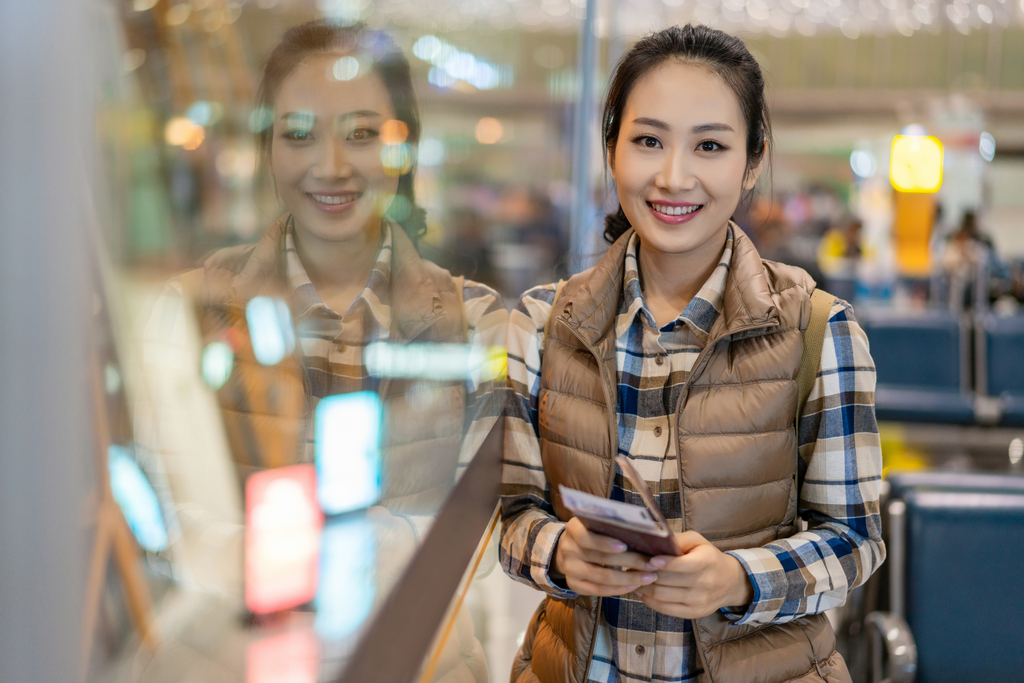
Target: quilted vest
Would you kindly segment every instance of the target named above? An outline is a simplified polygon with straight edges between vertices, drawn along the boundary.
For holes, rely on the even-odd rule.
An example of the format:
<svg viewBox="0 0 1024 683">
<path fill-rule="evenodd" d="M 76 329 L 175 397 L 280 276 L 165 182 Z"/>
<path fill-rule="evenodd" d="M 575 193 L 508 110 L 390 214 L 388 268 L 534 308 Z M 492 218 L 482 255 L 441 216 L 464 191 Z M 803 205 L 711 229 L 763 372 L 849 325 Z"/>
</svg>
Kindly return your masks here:
<svg viewBox="0 0 1024 683">
<path fill-rule="evenodd" d="M 761 260 L 751 241 L 734 224 L 734 250 L 721 313 L 678 399 L 675 416 L 683 529 L 697 531 L 722 550 L 756 547 L 796 532 L 797 492 L 796 380 L 803 348 L 802 333 L 809 321 L 813 280 L 801 269 Z M 539 400 L 539 433 L 542 457 L 556 515 L 565 522 L 571 517 L 557 493 L 560 484 L 605 497 L 611 496 L 618 440 L 614 323 L 622 290 L 626 246 L 632 230 L 617 239 L 597 266 L 568 280 L 553 308 L 544 348 Z M 718 612 L 693 622 L 703 683 L 849 682 L 845 661 L 835 650 L 835 636 L 825 615 L 807 616 L 782 625 L 736 626 Z M 593 650 L 601 599 L 583 595 L 571 601 L 547 597 L 531 621 L 512 673 L 513 683 L 584 683 Z"/>
<path fill-rule="evenodd" d="M 258 295 L 289 299 L 282 261 L 287 215 L 278 221 L 257 244 L 218 250 L 198 269 L 181 277 L 197 308 L 204 345 L 215 340 L 226 340 L 235 350 L 235 366 L 227 382 L 217 391 L 232 455 L 241 480 L 252 471 L 302 462 L 310 411 L 309 387 L 300 350 L 267 367 L 255 360 L 245 314 L 247 302 Z M 465 389 L 462 382 L 431 383 L 436 392 L 433 402 L 409 401 L 415 379 L 384 378 L 377 389 L 384 407 L 381 504 L 399 514 L 428 514 L 436 511 L 446 498 L 454 480 L 464 427 Z M 467 333 L 460 288 L 449 272 L 419 257 L 414 246 L 401 228 L 392 226 L 391 324 L 390 343 L 466 343 Z"/>
</svg>

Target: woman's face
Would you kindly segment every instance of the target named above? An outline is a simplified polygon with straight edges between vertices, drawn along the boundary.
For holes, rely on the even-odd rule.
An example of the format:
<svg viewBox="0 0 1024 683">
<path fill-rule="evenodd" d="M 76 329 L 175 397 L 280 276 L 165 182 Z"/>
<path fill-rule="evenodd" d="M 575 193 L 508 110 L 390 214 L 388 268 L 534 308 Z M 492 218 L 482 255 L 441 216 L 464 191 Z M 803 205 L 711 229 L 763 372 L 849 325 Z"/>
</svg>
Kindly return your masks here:
<svg viewBox="0 0 1024 683">
<path fill-rule="evenodd" d="M 321 240 L 339 242 L 367 236 L 369 231 L 376 232 L 381 217 L 391 203 L 398 185 L 398 177 L 387 173 L 382 159 L 381 126 L 395 117 L 388 94 L 379 77 L 374 72 L 360 73 L 350 80 L 339 80 L 333 75 L 341 55 L 317 55 L 301 63 L 282 83 L 276 95 L 271 153 L 271 171 L 281 199 L 294 218 L 296 229 Z"/>
<path fill-rule="evenodd" d="M 687 253 L 718 242 L 744 191 L 753 187 L 761 168 L 747 170 L 746 127 L 737 97 L 722 79 L 705 68 L 673 60 L 660 65 L 636 83 L 624 107 L 618 138 L 609 161 L 623 211 L 640 237 L 645 248 L 665 253 Z"/>
</svg>

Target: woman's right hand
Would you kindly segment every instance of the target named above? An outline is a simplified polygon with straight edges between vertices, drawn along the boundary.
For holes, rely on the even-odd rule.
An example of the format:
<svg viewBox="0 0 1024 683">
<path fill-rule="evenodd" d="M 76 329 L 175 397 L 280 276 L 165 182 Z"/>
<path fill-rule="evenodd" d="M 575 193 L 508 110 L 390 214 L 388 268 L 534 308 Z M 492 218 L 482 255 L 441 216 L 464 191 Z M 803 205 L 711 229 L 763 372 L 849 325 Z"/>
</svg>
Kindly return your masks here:
<svg viewBox="0 0 1024 683">
<path fill-rule="evenodd" d="M 657 575 L 649 564 L 649 557 L 628 550 L 625 544 L 616 539 L 589 531 L 576 516 L 569 520 L 556 546 L 552 569 L 553 573 L 565 577 L 566 585 L 577 594 L 607 597 L 628 594 L 642 585 L 647 585 L 657 581 Z"/>
</svg>

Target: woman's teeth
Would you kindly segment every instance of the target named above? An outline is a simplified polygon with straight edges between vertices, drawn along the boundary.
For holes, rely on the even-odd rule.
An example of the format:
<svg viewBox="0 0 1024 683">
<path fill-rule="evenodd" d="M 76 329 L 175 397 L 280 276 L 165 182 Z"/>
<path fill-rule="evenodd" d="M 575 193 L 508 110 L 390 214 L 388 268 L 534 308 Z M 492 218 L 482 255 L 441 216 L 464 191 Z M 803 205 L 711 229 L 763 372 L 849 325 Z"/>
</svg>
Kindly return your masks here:
<svg viewBox="0 0 1024 683">
<path fill-rule="evenodd" d="M 657 211 L 666 215 L 676 216 L 688 214 L 700 209 L 704 205 L 678 206 L 673 206 L 651 203 L 651 206 Z"/>
<path fill-rule="evenodd" d="M 338 205 L 354 201 L 359 197 L 359 194 L 331 195 L 324 195 L 309 193 L 309 196 L 319 203 L 331 205 Z"/>
</svg>

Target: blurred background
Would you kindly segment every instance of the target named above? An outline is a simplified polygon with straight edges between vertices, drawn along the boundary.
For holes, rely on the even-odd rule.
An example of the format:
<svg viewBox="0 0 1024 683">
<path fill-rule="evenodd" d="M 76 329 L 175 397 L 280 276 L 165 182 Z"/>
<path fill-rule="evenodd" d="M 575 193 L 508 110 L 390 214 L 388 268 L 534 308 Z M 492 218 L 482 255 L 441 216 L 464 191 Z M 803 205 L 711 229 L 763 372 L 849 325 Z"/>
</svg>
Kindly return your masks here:
<svg viewBox="0 0 1024 683">
<path fill-rule="evenodd" d="M 244 547 L 253 502 L 233 477 L 215 394 L 223 368 L 193 332 L 161 328 L 152 311 L 168 280 L 219 248 L 256 242 L 283 211 L 272 182 L 259 162 L 254 135 L 265 125 L 253 104 L 261 68 L 286 29 L 318 17 L 385 30 L 410 60 L 422 117 L 416 192 L 429 220 L 420 255 L 497 290 L 510 308 L 524 289 L 586 269 L 603 253 L 603 217 L 618 201 L 603 166 L 597 119 L 610 72 L 622 52 L 647 31 L 698 21 L 741 36 L 766 73 L 775 139 L 771 168 L 735 217 L 765 257 L 804 267 L 827 290 L 854 303 L 878 367 L 877 403 L 888 484 L 890 563 L 834 620 L 855 680 L 986 680 L 955 676 L 988 662 L 1004 681 L 1020 674 L 1019 647 L 1002 648 L 1009 634 L 1024 632 L 1020 575 L 1024 511 L 1024 2 L 1003 0 L 69 0 L 2 4 L 0 206 L 6 247 L 0 257 L 0 379 L 3 467 L 0 478 L 0 681 L 343 681 L 367 661 L 410 660 L 394 680 L 506 680 L 515 651 L 540 596 L 506 578 L 495 564 L 493 498 L 463 535 L 464 553 L 447 566 L 437 608 L 420 613 L 390 595 L 425 590 L 431 538 L 372 515 L 328 535 L 316 521 L 313 562 L 344 594 L 335 602 L 305 585 L 281 608 L 254 611 Z M 966 585 L 957 626 L 937 631 L 933 591 L 956 582 Z M 925 572 L 953 536 L 972 548 L 970 567 L 946 576 Z M 370 647 L 402 615 L 422 631 L 406 653 Z M 369 549 L 378 557 L 373 568 L 348 561 Z M 991 599 L 1003 606 L 998 630 L 985 608 Z M 325 605 L 348 617 L 326 624 Z M 154 331 L 171 345 L 149 346 Z"/>
</svg>

